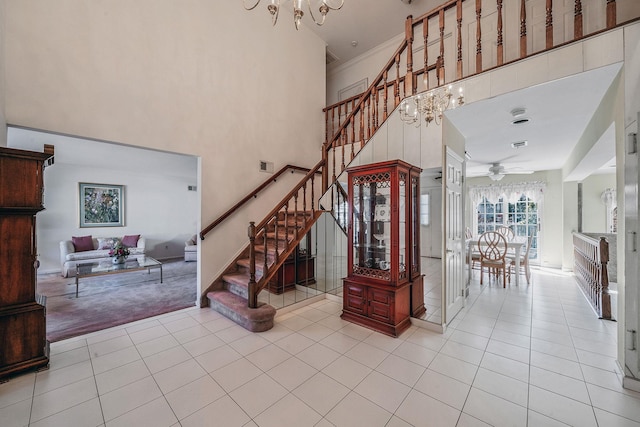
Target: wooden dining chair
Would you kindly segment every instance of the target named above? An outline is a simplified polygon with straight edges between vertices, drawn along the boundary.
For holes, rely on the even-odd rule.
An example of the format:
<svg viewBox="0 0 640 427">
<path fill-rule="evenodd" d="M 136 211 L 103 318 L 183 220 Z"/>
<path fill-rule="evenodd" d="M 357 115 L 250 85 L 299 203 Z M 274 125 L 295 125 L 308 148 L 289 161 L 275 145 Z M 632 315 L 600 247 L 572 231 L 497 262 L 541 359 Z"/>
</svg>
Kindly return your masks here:
<svg viewBox="0 0 640 427">
<path fill-rule="evenodd" d="M 485 267 L 489 269 L 489 273 L 495 272 L 497 278 L 499 272 L 502 272 L 502 277 L 503 287 L 506 287 L 507 273 L 509 273 L 509 282 L 510 278 L 511 259 L 506 257 L 507 249 L 507 240 L 503 235 L 495 231 L 484 232 L 479 238 L 478 243 L 478 250 L 480 253 L 480 284 L 483 285 L 483 276 Z"/>
<path fill-rule="evenodd" d="M 529 261 L 529 255 L 532 243 L 533 238 L 532 234 L 528 236 L 527 245 L 524 254 L 521 253 L 520 258 L 520 271 L 516 271 L 515 274 L 520 274 L 524 271 L 527 283 L 529 285 L 531 275 Z M 515 269 L 516 263 L 515 257 L 508 256 L 511 262 L 510 270 Z"/>
<path fill-rule="evenodd" d="M 515 237 L 515 235 L 514 230 L 507 226 L 500 226 L 496 228 L 496 231 L 504 236 L 507 241 L 512 241 Z"/>
</svg>

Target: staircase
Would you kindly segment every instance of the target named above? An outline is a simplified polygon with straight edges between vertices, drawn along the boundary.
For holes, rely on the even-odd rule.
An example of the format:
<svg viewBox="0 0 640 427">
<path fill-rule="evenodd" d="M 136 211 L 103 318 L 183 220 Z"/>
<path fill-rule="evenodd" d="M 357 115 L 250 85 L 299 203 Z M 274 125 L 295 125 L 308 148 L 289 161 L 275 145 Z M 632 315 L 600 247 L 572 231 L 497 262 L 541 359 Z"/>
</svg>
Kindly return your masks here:
<svg viewBox="0 0 640 427">
<path fill-rule="evenodd" d="M 347 212 L 333 212 L 334 207 L 344 205 L 346 194 L 337 180 L 360 151 L 403 100 L 420 92 L 428 91 L 506 63 L 524 59 L 535 53 L 528 50 L 529 45 L 527 32 L 542 27 L 526 17 L 532 14 L 534 4 L 541 10 L 546 10 L 545 23 L 545 50 L 580 39 L 601 29 L 596 27 L 583 32 L 583 6 L 581 0 L 575 0 L 572 39 L 569 35 L 563 40 L 554 40 L 554 14 L 559 25 L 564 25 L 564 10 L 554 12 L 550 0 L 524 0 L 508 4 L 519 10 L 518 14 L 505 15 L 509 19 L 516 18 L 507 28 L 520 28 L 519 38 L 503 38 L 503 0 L 487 0 L 484 7 L 481 0 L 450 0 L 417 18 L 409 16 L 405 23 L 405 37 L 396 51 L 364 93 L 325 108 L 325 141 L 322 152 L 322 159 L 284 199 L 257 225 L 251 223 L 249 230 L 249 243 L 240 256 L 231 263 L 224 273 L 209 286 L 202 301 L 202 307 L 207 305 L 251 331 L 265 331 L 272 327 L 276 309 L 260 301 L 258 296 L 319 217 L 323 211 L 315 208 L 316 192 L 315 175 L 322 173 L 322 179 L 317 189 L 323 196 L 340 226 L 345 229 L 348 221 Z M 621 24 L 616 17 L 616 0 L 607 0 L 606 5 L 594 1 L 584 5 L 590 12 L 607 19 L 604 28 L 609 29 Z M 496 40 L 483 43 L 483 27 L 487 27 L 495 10 L 498 16 L 496 32 L 489 32 L 489 37 L 496 36 Z M 496 44 L 496 55 L 487 69 L 481 47 L 488 43 Z M 475 21 L 476 39 L 463 42 L 462 21 L 468 26 Z M 444 31 L 456 36 L 457 44 L 446 45 L 455 51 L 445 55 Z M 232 209 L 200 233 L 201 238 L 236 208 Z M 418 68 L 414 68 L 413 52 L 422 49 L 422 57 L 415 62 Z M 475 61 L 464 65 L 464 58 L 470 58 L 469 52 L 475 52 Z M 506 49 L 505 44 L 516 42 L 520 49 Z M 445 58 L 456 58 L 455 62 L 445 64 Z M 482 15 L 483 10 L 489 10 L 488 17 Z M 516 56 L 507 56 L 507 52 L 516 52 Z M 573 9 L 568 1 L 563 7 Z M 436 52 L 425 47 L 433 45 Z"/>
<path fill-rule="evenodd" d="M 259 293 L 277 273 L 279 269 L 301 240 L 309 231 L 323 212 L 315 208 L 315 178 L 324 162 L 320 162 L 299 183 L 260 224 L 251 223 L 249 229 L 249 243 L 241 253 L 229 266 L 225 271 L 207 290 L 203 306 L 208 305 L 216 311 L 252 332 L 266 331 L 272 328 L 276 312 L 275 308 L 259 300 Z"/>
</svg>

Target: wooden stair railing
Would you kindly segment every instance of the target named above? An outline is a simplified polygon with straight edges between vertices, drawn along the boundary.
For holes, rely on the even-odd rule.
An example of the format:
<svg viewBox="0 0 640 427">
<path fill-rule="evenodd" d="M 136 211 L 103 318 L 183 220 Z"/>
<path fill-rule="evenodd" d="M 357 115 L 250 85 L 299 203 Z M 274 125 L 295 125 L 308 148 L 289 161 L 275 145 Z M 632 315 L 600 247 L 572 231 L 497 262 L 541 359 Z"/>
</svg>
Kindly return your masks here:
<svg viewBox="0 0 640 427">
<path fill-rule="evenodd" d="M 292 165 L 286 165 L 266 180 L 252 191 L 248 193 L 245 197 L 212 222 L 209 226 L 205 227 L 199 234 L 200 239 L 204 240 L 206 235 L 210 232 L 217 226 L 225 220 L 251 199 L 256 198 L 259 193 L 271 184 L 277 182 L 277 178 L 287 171 L 291 170 L 291 173 L 298 172 L 309 172 L 308 168 Z"/>
<path fill-rule="evenodd" d="M 324 160 L 315 165 L 305 176 L 266 216 L 259 224 L 251 222 L 249 226 L 249 266 L 248 305 L 252 309 L 258 307 L 258 294 L 264 289 L 280 267 L 317 220 L 323 211 L 316 209 L 315 199 L 316 195 L 315 180 L 316 174 L 324 167 Z M 256 277 L 256 264 L 259 252 L 263 252 L 261 269 L 262 273 L 260 278 Z M 263 246 L 263 251 L 258 251 L 256 246 Z M 283 248 L 278 242 L 283 241 Z"/>
<path fill-rule="evenodd" d="M 592 0 L 588 2 L 574 0 L 573 40 L 554 40 L 554 9 L 552 0 L 513 0 L 509 5 L 519 7 L 519 14 L 505 14 L 504 7 L 507 3 L 503 0 L 450 0 L 417 18 L 410 16 L 405 20 L 405 38 L 386 64 L 364 93 L 325 107 L 325 142 L 323 148 L 323 156 L 326 166 L 323 171 L 323 190 L 327 190 L 340 174 L 365 145 L 390 114 L 406 97 L 450 83 L 507 63 L 523 59 L 537 52 L 528 52 L 527 11 L 535 3 L 539 3 L 544 11 L 544 51 L 596 33 L 584 35 L 583 20 L 583 10 L 599 8 L 605 17 L 604 30 L 617 26 L 616 0 Z M 482 26 L 483 12 L 489 16 L 495 11 L 497 15 L 495 34 L 496 56 L 489 67 L 483 69 L 483 35 Z M 519 57 L 505 60 L 505 41 L 509 41 L 503 34 L 506 28 L 519 28 L 517 44 L 511 51 L 519 53 Z M 446 55 L 444 41 L 447 21 L 454 22 L 455 28 L 450 31 L 456 38 L 454 55 Z M 471 42 L 463 44 L 462 29 L 463 21 L 470 32 L 474 21 L 476 30 L 475 45 Z M 445 66 L 454 66 L 444 63 L 447 57 L 455 58 L 454 77 L 445 82 Z M 423 50 L 421 68 L 414 69 L 413 51 Z M 463 56 L 463 47 L 468 50 L 475 49 L 475 63 L 465 65 L 462 58 L 471 56 L 467 51 Z M 429 45 L 431 41 L 438 43 L 438 51 L 435 58 L 429 59 Z M 432 26 L 436 26 L 435 39 L 430 41 L 430 30 Z M 504 24 L 504 18 L 516 17 L 517 21 Z M 557 10 L 557 20 L 563 20 L 562 10 Z M 433 71 L 434 78 L 425 79 Z M 406 66 L 406 71 L 401 70 L 401 64 Z"/>
<path fill-rule="evenodd" d="M 609 283 L 607 265 L 609 258 L 609 247 L 606 238 L 602 237 L 598 240 L 580 233 L 573 233 L 574 257 L 574 274 L 576 279 L 587 299 L 594 309 L 599 317 L 603 319 L 612 319 L 611 304 L 611 298 L 609 292 Z"/>
</svg>

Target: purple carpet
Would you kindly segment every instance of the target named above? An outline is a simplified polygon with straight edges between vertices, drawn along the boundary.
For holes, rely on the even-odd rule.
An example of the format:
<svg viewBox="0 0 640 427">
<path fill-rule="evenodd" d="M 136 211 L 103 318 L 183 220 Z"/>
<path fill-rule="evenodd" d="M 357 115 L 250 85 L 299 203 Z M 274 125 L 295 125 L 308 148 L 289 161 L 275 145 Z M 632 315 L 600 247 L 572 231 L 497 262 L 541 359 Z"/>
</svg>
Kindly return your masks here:
<svg viewBox="0 0 640 427">
<path fill-rule="evenodd" d="M 159 269 L 152 269 L 150 273 L 142 271 L 93 277 L 80 279 L 79 297 L 75 299 L 75 278 L 63 278 L 58 274 L 38 275 L 37 292 L 46 297 L 46 318 L 47 340 L 53 342 L 173 311 L 194 306 L 196 299 L 196 275 L 197 263 L 180 261 L 163 263 L 163 281 L 161 285 Z"/>
</svg>

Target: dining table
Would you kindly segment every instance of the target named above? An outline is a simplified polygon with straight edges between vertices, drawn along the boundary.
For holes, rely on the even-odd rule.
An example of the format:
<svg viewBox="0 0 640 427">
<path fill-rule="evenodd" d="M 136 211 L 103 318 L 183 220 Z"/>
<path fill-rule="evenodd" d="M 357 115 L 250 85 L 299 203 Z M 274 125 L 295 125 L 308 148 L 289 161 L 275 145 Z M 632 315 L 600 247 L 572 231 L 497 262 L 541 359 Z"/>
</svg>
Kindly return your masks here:
<svg viewBox="0 0 640 427">
<path fill-rule="evenodd" d="M 507 241 L 507 257 L 511 257 L 513 254 L 516 274 L 515 277 L 515 284 L 519 285 L 520 260 L 523 247 L 526 248 L 527 238 L 517 236 L 512 239 Z M 474 236 L 470 239 L 466 239 L 468 267 L 468 273 L 469 281 L 472 276 L 472 256 L 473 248 L 477 248 L 479 239 L 479 236 Z"/>
</svg>

